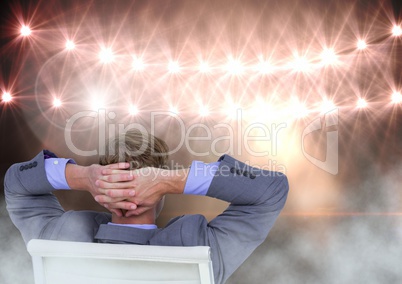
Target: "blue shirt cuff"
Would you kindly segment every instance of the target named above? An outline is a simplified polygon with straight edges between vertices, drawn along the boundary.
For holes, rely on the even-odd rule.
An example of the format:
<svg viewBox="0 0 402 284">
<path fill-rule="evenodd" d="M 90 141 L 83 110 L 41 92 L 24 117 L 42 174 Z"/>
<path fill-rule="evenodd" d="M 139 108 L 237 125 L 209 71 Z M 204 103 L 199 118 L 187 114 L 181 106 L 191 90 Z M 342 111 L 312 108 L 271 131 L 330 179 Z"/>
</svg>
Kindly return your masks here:
<svg viewBox="0 0 402 284">
<path fill-rule="evenodd" d="M 66 164 L 71 163 L 75 164 L 75 161 L 71 159 L 57 158 L 48 158 L 44 160 L 45 164 L 45 170 L 47 178 L 49 182 L 53 187 L 54 189 L 61 190 L 66 189 L 70 189 L 70 188 L 66 180 L 65 173 Z"/>
<path fill-rule="evenodd" d="M 205 196 L 209 188 L 213 178 L 219 166 L 220 162 L 216 162 L 208 164 L 206 164 L 200 161 L 193 161 L 190 170 L 185 186 L 183 194 L 201 195 Z"/>
</svg>

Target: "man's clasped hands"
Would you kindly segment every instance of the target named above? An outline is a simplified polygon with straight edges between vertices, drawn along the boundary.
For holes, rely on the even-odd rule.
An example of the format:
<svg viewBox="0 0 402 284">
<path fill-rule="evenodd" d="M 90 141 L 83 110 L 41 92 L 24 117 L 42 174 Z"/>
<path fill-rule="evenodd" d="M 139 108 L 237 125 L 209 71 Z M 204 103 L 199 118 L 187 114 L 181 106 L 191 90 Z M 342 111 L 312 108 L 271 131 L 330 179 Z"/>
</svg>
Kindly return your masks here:
<svg viewBox="0 0 402 284">
<path fill-rule="evenodd" d="M 178 170 L 169 170 L 160 168 L 148 167 L 133 170 L 129 170 L 131 164 L 123 162 L 104 166 L 99 165 L 81 166 L 73 164 L 67 164 L 66 169 L 66 178 L 69 185 L 72 189 L 83 190 L 90 192 L 96 201 L 113 213 L 120 217 L 124 216 L 127 217 L 139 215 L 154 207 L 163 197 L 167 193 L 175 193 L 179 194 L 183 192 L 184 186 L 188 172 L 188 169 Z"/>
</svg>

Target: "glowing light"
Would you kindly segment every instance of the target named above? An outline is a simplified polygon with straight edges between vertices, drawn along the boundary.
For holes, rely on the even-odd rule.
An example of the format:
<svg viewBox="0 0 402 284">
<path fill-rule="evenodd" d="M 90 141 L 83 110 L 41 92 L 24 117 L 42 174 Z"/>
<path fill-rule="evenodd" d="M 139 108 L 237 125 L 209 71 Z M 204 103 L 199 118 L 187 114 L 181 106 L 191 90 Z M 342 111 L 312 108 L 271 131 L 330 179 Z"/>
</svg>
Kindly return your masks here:
<svg viewBox="0 0 402 284">
<path fill-rule="evenodd" d="M 20 30 L 21 35 L 24 36 L 28 36 L 30 35 L 32 31 L 31 30 L 28 26 L 24 25 L 23 25 Z"/>
<path fill-rule="evenodd" d="M 91 106 L 93 110 L 98 111 L 100 109 L 106 108 L 104 106 L 104 102 L 102 100 L 95 98 L 92 101 Z"/>
<path fill-rule="evenodd" d="M 323 101 L 320 108 L 321 112 L 322 113 L 326 113 L 331 111 L 335 109 L 336 109 L 336 105 L 333 102 L 333 101 L 327 99 L 323 99 L 325 100 Z"/>
<path fill-rule="evenodd" d="M 171 106 L 173 107 L 170 107 L 169 111 L 172 112 L 172 113 L 177 115 L 178 113 L 179 115 L 179 112 L 177 108 L 178 107 Z"/>
<path fill-rule="evenodd" d="M 392 95 L 392 101 L 395 105 L 396 104 L 402 103 L 402 94 L 399 92 L 394 92 Z"/>
<path fill-rule="evenodd" d="M 252 110 L 251 112 L 256 122 L 257 121 L 263 121 L 272 119 L 276 114 L 272 105 L 267 102 L 264 98 L 259 96 L 253 104 Z"/>
<path fill-rule="evenodd" d="M 206 62 L 200 62 L 199 67 L 199 71 L 202 73 L 208 73 L 212 70 L 211 69 L 208 63 Z"/>
<path fill-rule="evenodd" d="M 229 58 L 229 60 L 226 66 L 226 71 L 233 75 L 239 75 L 243 73 L 244 69 L 244 67 L 242 63 L 238 60 L 231 58 Z"/>
<path fill-rule="evenodd" d="M 181 67 L 180 66 L 178 62 L 176 61 L 171 61 L 170 63 L 169 61 L 168 69 L 170 73 L 176 73 L 180 72 Z"/>
<path fill-rule="evenodd" d="M 73 50 L 75 47 L 75 43 L 73 41 L 69 40 L 68 39 L 65 46 L 67 50 Z"/>
<path fill-rule="evenodd" d="M 309 61 L 304 57 L 300 57 L 296 56 L 295 59 L 290 65 L 293 70 L 297 72 L 306 72 L 308 71 L 310 66 L 309 65 Z"/>
<path fill-rule="evenodd" d="M 336 63 L 337 59 L 337 56 L 334 50 L 335 49 L 329 48 L 325 48 L 321 54 L 321 59 L 323 64 L 328 65 Z"/>
<path fill-rule="evenodd" d="M 399 26 L 395 25 L 392 30 L 392 34 L 395 36 L 401 36 L 402 34 L 402 30 L 401 26 Z"/>
<path fill-rule="evenodd" d="M 137 115 L 139 111 L 137 107 L 133 105 L 130 105 L 129 110 L 130 115 Z"/>
<path fill-rule="evenodd" d="M 362 98 L 360 98 L 357 102 L 357 108 L 363 108 L 367 107 L 368 104 L 366 100 Z"/>
<path fill-rule="evenodd" d="M 145 65 L 142 59 L 141 58 L 133 57 L 133 61 L 132 66 L 133 70 L 138 71 L 143 71 L 145 69 Z"/>
<path fill-rule="evenodd" d="M 290 113 L 297 119 L 299 119 L 307 116 L 309 112 L 308 109 L 305 104 L 299 101 L 298 99 L 294 98 L 292 104 L 289 109 Z"/>
<path fill-rule="evenodd" d="M 225 111 L 226 115 L 230 118 L 232 119 L 236 119 L 237 117 L 238 110 L 240 110 L 240 106 L 237 104 L 233 103 L 229 105 L 230 106 L 225 109 Z"/>
<path fill-rule="evenodd" d="M 54 98 L 53 102 L 53 106 L 57 108 L 60 107 L 61 107 L 62 103 L 60 99 L 56 98 Z"/>
<path fill-rule="evenodd" d="M 366 48 L 367 48 L 367 43 L 363 40 L 359 40 L 357 44 L 357 48 L 360 50 L 362 50 Z"/>
<path fill-rule="evenodd" d="M 12 99 L 12 97 L 10 93 L 6 92 L 4 92 L 2 96 L 2 100 L 5 102 L 10 102 Z"/>
<path fill-rule="evenodd" d="M 103 48 L 99 54 L 99 57 L 102 63 L 106 63 L 105 64 L 113 62 L 114 58 L 114 56 L 113 52 L 111 48 Z"/>
<path fill-rule="evenodd" d="M 209 115 L 210 113 L 209 109 L 207 109 L 209 108 L 205 106 L 201 106 L 199 110 L 199 112 L 200 116 L 204 117 Z"/>
<path fill-rule="evenodd" d="M 261 73 L 262 74 L 268 74 L 273 72 L 273 68 L 272 64 L 268 61 L 260 61 L 258 65 L 257 66 L 257 71 Z"/>
</svg>

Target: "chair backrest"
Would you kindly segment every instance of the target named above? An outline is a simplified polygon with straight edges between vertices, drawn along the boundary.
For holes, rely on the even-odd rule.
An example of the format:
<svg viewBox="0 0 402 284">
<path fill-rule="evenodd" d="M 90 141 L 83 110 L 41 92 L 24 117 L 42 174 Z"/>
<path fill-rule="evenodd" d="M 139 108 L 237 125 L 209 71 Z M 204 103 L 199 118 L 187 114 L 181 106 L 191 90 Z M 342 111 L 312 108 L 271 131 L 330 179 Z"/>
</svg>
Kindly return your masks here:
<svg viewBox="0 0 402 284">
<path fill-rule="evenodd" d="M 28 242 L 28 250 L 32 257 L 35 280 L 35 284 L 104 284 L 129 284 L 154 284 L 158 283 L 193 284 L 214 284 L 212 264 L 210 256 L 210 248 L 206 246 L 190 247 L 151 246 L 143 245 L 111 244 L 40 240 L 35 239 Z"/>
</svg>

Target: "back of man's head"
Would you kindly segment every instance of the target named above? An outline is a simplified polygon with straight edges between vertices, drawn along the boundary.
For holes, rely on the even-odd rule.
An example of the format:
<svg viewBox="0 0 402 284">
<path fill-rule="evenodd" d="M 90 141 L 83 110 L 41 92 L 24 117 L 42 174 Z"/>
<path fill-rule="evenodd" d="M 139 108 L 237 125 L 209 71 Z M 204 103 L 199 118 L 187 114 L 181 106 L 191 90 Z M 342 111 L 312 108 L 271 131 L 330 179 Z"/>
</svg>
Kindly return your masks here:
<svg viewBox="0 0 402 284">
<path fill-rule="evenodd" d="M 136 169 L 144 167 L 151 167 L 164 168 L 167 166 L 168 154 L 169 149 L 166 143 L 161 139 L 149 133 L 141 131 L 137 129 L 132 129 L 110 141 L 106 146 L 105 155 L 100 157 L 100 165 L 106 165 L 121 162 L 126 162 L 130 163 L 130 169 Z"/>
<path fill-rule="evenodd" d="M 167 166 L 169 149 L 166 143 L 161 139 L 149 133 L 141 131 L 137 129 L 132 129 L 114 139 L 111 139 L 106 146 L 105 155 L 101 156 L 99 162 L 102 165 L 106 165 L 121 162 L 126 162 L 130 163 L 130 170 L 146 167 L 166 168 Z M 164 198 L 156 205 L 156 218 L 162 210 L 164 203 Z"/>
</svg>

